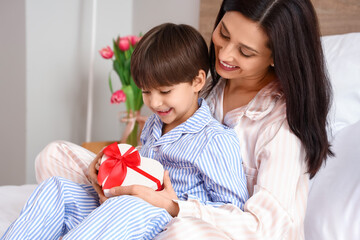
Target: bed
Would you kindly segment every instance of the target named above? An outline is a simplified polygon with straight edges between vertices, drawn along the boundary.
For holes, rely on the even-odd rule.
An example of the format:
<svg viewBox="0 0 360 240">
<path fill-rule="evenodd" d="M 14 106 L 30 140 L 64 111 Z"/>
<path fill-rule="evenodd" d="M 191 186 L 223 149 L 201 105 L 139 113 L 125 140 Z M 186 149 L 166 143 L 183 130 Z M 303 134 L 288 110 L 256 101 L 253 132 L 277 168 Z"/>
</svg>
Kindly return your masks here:
<svg viewBox="0 0 360 240">
<path fill-rule="evenodd" d="M 305 232 L 307 240 L 351 239 L 360 239 L 360 209 L 357 205 L 360 201 L 360 84 L 360 32 L 337 35 L 333 35 L 322 37 L 323 45 L 330 76 L 334 90 L 334 102 L 329 117 L 331 128 L 329 134 L 336 156 L 329 159 L 320 171 L 311 182 L 308 204 L 305 222 Z M 15 220 L 26 200 L 37 185 L 27 185 L 19 186 L 0 186 L 0 235 L 2 235 L 11 222 Z"/>
<path fill-rule="evenodd" d="M 329 119 L 332 130 L 328 133 L 332 143 L 335 157 L 329 159 L 311 182 L 305 221 L 305 235 L 307 240 L 352 239 L 360 239 L 360 209 L 358 205 L 360 201 L 360 92 L 360 32 L 340 35 L 326 36 L 322 39 L 329 72 L 334 92 L 334 100 Z"/>
<path fill-rule="evenodd" d="M 360 83 L 360 28 L 353 32 L 327 35 L 322 37 L 323 47 L 331 81 L 334 89 L 334 99 L 329 118 L 330 128 L 328 133 L 336 156 L 329 159 L 311 182 L 305 222 L 305 236 L 307 240 L 352 239 L 360 239 L 360 209 L 357 205 L 360 201 Z M 0 186 L 0 237 L 6 229 L 16 218 L 20 212 L 22 207 L 31 193 L 37 185 L 28 184 L 20 186 Z"/>
</svg>

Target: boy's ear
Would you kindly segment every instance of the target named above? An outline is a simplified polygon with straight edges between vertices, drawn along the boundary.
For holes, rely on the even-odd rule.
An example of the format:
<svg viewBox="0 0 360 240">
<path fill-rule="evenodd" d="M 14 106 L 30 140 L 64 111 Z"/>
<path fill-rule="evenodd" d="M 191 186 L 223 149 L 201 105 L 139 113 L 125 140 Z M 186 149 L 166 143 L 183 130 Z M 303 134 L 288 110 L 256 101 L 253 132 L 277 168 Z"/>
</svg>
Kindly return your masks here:
<svg viewBox="0 0 360 240">
<path fill-rule="evenodd" d="M 194 79 L 192 83 L 194 90 L 194 92 L 199 92 L 204 86 L 206 82 L 206 75 L 205 71 L 201 69 L 198 74 Z"/>
</svg>

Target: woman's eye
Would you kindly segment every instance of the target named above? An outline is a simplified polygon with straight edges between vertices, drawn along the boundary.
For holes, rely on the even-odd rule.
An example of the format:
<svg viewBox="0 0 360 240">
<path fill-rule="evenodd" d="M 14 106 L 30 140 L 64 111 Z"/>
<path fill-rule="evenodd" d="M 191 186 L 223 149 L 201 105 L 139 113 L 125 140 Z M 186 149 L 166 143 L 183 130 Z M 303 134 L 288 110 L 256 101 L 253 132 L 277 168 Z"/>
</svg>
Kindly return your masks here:
<svg viewBox="0 0 360 240">
<path fill-rule="evenodd" d="M 240 52 L 243 56 L 247 58 L 251 57 L 252 56 L 244 53 L 245 52 L 240 51 Z"/>
<path fill-rule="evenodd" d="M 240 54 L 247 58 L 251 57 L 255 54 L 248 52 L 250 51 L 244 50 L 241 48 L 239 48 L 239 50 Z"/>
<path fill-rule="evenodd" d="M 226 35 L 221 31 L 223 30 L 220 30 L 219 33 L 222 38 L 226 39 L 230 39 L 230 37 Z"/>
</svg>

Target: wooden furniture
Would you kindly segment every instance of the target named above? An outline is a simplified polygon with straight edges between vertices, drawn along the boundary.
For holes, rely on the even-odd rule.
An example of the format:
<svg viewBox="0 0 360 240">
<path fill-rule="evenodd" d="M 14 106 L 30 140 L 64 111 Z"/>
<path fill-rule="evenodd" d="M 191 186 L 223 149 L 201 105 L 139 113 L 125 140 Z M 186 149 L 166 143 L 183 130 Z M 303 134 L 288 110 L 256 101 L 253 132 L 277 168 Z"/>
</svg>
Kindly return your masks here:
<svg viewBox="0 0 360 240">
<path fill-rule="evenodd" d="M 81 146 L 95 153 L 96 154 L 100 152 L 103 148 L 115 142 L 116 141 L 99 141 L 97 142 L 83 142 Z"/>
</svg>

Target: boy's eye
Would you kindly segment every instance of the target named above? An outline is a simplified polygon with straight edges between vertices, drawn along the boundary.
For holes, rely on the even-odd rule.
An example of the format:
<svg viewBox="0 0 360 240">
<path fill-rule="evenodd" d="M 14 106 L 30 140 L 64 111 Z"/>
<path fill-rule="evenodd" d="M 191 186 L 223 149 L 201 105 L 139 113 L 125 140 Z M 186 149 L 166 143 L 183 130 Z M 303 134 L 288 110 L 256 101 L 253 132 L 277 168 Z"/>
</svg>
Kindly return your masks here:
<svg viewBox="0 0 360 240">
<path fill-rule="evenodd" d="M 168 90 L 164 91 L 160 91 L 161 94 L 167 94 L 171 92 L 171 90 Z"/>
<path fill-rule="evenodd" d="M 151 92 L 149 91 L 142 90 L 142 94 L 149 94 Z"/>
</svg>

